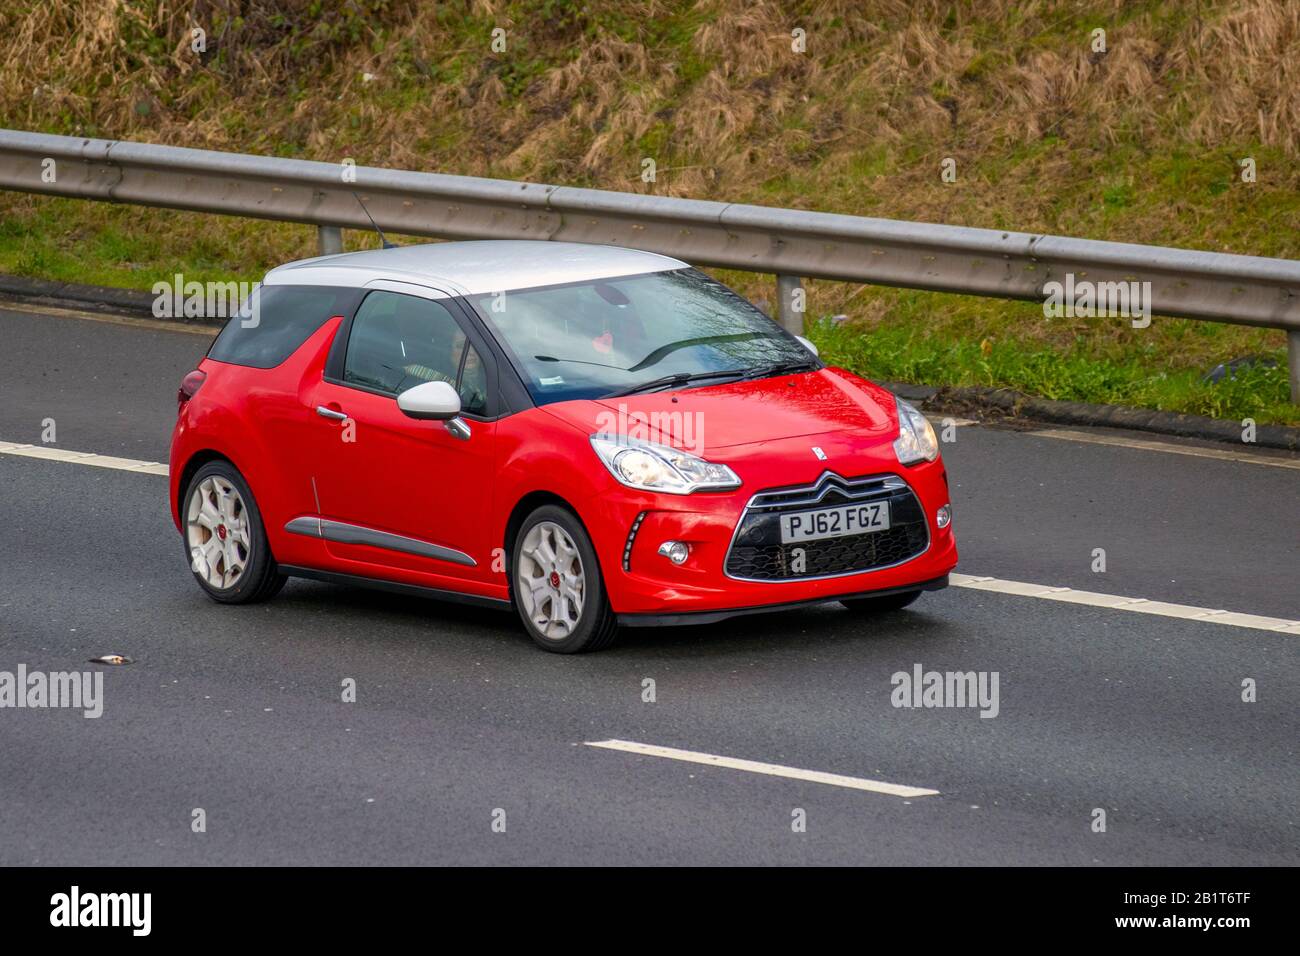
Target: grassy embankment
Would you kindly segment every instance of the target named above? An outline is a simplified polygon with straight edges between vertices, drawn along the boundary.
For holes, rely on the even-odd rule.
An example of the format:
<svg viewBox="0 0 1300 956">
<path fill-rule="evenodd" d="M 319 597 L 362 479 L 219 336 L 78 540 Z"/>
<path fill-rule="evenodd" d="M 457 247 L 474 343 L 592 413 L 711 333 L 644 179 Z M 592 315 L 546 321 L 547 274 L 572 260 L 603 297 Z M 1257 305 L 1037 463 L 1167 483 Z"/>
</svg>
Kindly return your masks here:
<svg viewBox="0 0 1300 956">
<path fill-rule="evenodd" d="M 1300 257 L 1300 5 L 1286 0 L 1242 0 L 1236 3 L 847 0 L 786 4 L 733 0 L 606 0 L 408 4 L 378 0 L 185 0 L 165 5 L 139 0 L 12 2 L 0 10 L 0 125 L 17 128 L 400 167 L 1284 257 Z M 828 358 L 876 378 L 939 384 L 1005 385 L 1050 397 L 1120 403 L 1268 422 L 1300 423 L 1300 408 L 1287 403 L 1284 338 L 1277 332 L 1157 318 L 1143 331 L 1120 319 L 1045 319 L 1037 305 L 818 281 L 809 285 L 809 318 L 847 313 L 848 325 L 810 327 Z M 314 254 L 314 233 L 306 227 L 0 193 L 0 272 L 145 288 L 179 270 L 196 279 L 256 279 L 270 264 Z M 1199 373 L 1218 362 L 1251 353 L 1280 361 L 1225 386 L 1202 386 Z M 722 277 L 755 299 L 773 299 L 772 278 L 727 272 Z M 195 22 L 207 29 L 208 51 L 201 59 L 189 50 Z M 1238 160 L 1254 157 L 1258 181 L 1241 182 Z M 791 51 L 791 30 L 806 30 L 807 52 Z M 506 52 L 490 50 L 493 28 L 506 29 Z M 940 181 L 945 157 L 957 162 L 957 182 Z M 639 178 L 646 156 L 657 162 L 657 182 Z M 1091 31 L 1106 30 L 1106 54 L 1093 52 Z M 354 231 L 349 248 L 374 245 L 374 236 Z"/>
</svg>

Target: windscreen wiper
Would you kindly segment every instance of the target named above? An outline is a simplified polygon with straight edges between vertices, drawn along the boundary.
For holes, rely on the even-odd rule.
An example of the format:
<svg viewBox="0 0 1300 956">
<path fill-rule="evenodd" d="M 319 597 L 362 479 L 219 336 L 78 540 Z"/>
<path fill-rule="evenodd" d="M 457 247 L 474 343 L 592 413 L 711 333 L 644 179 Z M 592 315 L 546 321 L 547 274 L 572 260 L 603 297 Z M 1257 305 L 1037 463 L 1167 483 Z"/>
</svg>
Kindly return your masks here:
<svg viewBox="0 0 1300 956">
<path fill-rule="evenodd" d="M 679 386 L 697 381 L 723 377 L 740 377 L 745 375 L 748 370 L 740 369 L 689 373 L 678 373 L 658 378 L 610 393 L 604 397 L 609 398 L 618 397 Z"/>
<path fill-rule="evenodd" d="M 613 369 L 622 372 L 632 371 L 621 366 L 570 358 L 564 358 L 547 355 L 534 355 L 533 358 L 538 361 L 553 363 L 561 363 L 580 364 L 603 368 Z"/>
<path fill-rule="evenodd" d="M 749 380 L 777 376 L 801 371 L 814 370 L 822 367 L 820 361 L 810 360 L 793 360 L 764 367 L 747 369 L 745 378 Z"/>
</svg>

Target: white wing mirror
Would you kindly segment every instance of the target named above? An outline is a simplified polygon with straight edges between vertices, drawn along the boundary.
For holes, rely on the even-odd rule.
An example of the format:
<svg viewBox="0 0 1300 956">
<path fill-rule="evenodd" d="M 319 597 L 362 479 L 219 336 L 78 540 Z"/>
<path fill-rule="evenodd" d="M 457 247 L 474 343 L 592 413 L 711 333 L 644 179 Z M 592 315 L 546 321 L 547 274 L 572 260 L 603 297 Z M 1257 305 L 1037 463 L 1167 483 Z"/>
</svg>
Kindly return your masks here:
<svg viewBox="0 0 1300 956">
<path fill-rule="evenodd" d="M 800 335 L 796 335 L 795 338 L 810 352 L 815 356 L 819 357 L 819 351 L 816 345 L 811 341 L 805 337 Z"/>
<path fill-rule="evenodd" d="M 396 401 L 400 410 L 409 417 L 420 420 L 437 420 L 446 421 L 457 417 L 461 411 L 461 402 L 455 389 L 448 383 L 441 381 L 432 381 L 415 386 L 399 394 Z"/>
</svg>

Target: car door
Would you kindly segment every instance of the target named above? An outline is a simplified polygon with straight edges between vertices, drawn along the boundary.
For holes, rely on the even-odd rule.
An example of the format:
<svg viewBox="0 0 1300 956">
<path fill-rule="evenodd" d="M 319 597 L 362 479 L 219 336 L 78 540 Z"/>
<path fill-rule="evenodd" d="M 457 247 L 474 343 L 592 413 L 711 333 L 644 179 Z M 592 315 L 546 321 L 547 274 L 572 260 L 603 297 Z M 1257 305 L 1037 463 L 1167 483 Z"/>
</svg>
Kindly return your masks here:
<svg viewBox="0 0 1300 956">
<path fill-rule="evenodd" d="M 389 282 L 368 291 L 349 323 L 340 330 L 342 361 L 331 361 L 308 400 L 315 409 L 317 440 L 313 466 L 320 519 L 320 532 L 332 557 L 356 566 L 345 569 L 355 573 L 384 575 L 385 568 L 484 583 L 492 578 L 492 546 L 487 533 L 492 505 L 495 427 L 491 398 L 496 369 L 485 361 L 491 354 L 477 331 L 439 290 Z M 462 417 L 453 423 L 410 419 L 397 406 L 397 395 L 414 385 L 439 380 L 450 382 L 462 397 Z"/>
</svg>

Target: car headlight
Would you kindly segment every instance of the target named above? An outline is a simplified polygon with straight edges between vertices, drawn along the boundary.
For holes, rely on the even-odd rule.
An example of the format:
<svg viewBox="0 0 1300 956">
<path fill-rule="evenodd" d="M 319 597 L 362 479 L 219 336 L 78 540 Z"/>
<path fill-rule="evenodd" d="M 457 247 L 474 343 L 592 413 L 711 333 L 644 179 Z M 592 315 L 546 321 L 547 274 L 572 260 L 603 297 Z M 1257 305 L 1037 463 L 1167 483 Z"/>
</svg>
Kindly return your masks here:
<svg viewBox="0 0 1300 956">
<path fill-rule="evenodd" d="M 593 449 L 615 478 L 625 485 L 642 490 L 683 495 L 699 490 L 724 490 L 740 487 L 740 478 L 726 465 L 713 463 L 686 452 L 653 443 L 604 435 L 594 435 L 589 438 Z"/>
<path fill-rule="evenodd" d="M 933 461 L 939 454 L 938 441 L 933 428 L 928 420 L 915 408 L 901 399 L 896 399 L 897 404 L 900 434 L 894 443 L 894 449 L 899 462 L 904 465 L 913 464 L 922 460 Z"/>
</svg>

